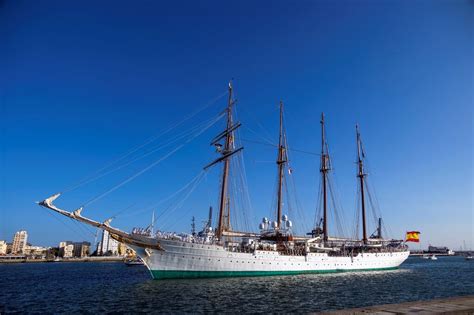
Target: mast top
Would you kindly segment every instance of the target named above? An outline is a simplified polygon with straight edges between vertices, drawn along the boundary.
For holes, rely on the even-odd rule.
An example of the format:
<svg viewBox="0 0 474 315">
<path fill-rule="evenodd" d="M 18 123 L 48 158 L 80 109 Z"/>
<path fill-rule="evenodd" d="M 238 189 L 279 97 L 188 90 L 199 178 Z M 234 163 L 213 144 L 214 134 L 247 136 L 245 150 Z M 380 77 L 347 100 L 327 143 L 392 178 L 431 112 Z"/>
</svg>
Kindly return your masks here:
<svg viewBox="0 0 474 315">
<path fill-rule="evenodd" d="M 322 112 L 321 115 L 321 121 L 320 119 L 321 127 L 321 171 L 326 171 L 330 170 L 330 160 L 328 146 L 326 139 L 325 123 L 325 119 L 324 112 Z"/>
<path fill-rule="evenodd" d="M 283 138 L 283 102 L 284 101 L 280 100 L 279 108 L 280 114 L 279 132 L 279 147 L 282 148 L 284 147 Z M 283 162 L 280 160 L 283 160 L 283 156 L 282 155 L 280 159 L 279 157 L 280 162 Z"/>
<path fill-rule="evenodd" d="M 362 162 L 362 159 L 365 158 L 365 154 L 363 149 L 362 144 L 359 125 L 360 124 L 356 123 L 356 130 L 357 144 L 358 162 Z"/>
</svg>

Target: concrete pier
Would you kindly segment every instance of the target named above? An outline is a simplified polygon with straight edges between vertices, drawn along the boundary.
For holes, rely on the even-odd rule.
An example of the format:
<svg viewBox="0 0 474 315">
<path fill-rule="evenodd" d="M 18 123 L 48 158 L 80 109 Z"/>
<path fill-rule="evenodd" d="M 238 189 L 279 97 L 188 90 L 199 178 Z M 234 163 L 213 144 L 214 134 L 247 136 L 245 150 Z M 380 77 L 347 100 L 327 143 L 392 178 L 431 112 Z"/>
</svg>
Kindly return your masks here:
<svg viewBox="0 0 474 315">
<path fill-rule="evenodd" d="M 474 314 L 474 295 L 467 296 L 421 301 L 410 302 L 395 304 L 390 304 L 373 306 L 329 312 L 323 312 L 318 314 L 341 314 L 345 315 L 374 314 L 416 314 L 420 315 L 431 314 Z"/>
</svg>

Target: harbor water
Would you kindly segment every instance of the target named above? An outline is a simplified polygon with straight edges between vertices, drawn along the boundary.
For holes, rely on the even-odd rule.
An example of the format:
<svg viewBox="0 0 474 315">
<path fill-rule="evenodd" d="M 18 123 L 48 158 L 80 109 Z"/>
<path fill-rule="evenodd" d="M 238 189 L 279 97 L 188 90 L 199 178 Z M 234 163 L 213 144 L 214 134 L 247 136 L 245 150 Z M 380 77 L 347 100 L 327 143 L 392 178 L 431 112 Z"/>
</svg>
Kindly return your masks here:
<svg viewBox="0 0 474 315">
<path fill-rule="evenodd" d="M 427 260 L 412 256 L 396 271 L 352 272 L 333 274 L 318 274 L 291 276 L 203 279 L 185 280 L 152 280 L 148 271 L 144 266 L 127 267 L 124 263 L 36 263 L 0 264 L 0 313 L 7 312 L 65 313 L 78 312 L 141 312 L 174 313 L 240 312 L 263 313 L 273 312 L 284 313 L 295 312 L 302 313 L 360 307 L 364 306 L 441 298 L 474 294 L 474 261 L 468 261 L 460 257 L 441 257 L 436 261 Z"/>
</svg>

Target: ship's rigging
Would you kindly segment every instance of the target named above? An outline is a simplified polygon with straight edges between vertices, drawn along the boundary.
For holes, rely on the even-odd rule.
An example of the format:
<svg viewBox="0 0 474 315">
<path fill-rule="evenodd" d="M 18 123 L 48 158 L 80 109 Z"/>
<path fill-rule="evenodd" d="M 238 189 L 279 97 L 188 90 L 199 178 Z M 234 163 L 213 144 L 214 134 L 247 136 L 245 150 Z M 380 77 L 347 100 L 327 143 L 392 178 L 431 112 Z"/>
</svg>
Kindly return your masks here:
<svg viewBox="0 0 474 315">
<path fill-rule="evenodd" d="M 227 106 L 224 111 L 158 143 L 155 141 L 160 137 L 152 137 L 103 168 L 63 191 L 69 192 L 128 166 L 157 152 L 162 152 L 161 156 L 139 170 L 123 179 L 103 192 L 91 198 L 73 212 L 69 212 L 56 207 L 53 202 L 61 193 L 53 195 L 39 204 L 72 219 L 86 223 L 95 227 L 106 229 L 118 238 L 127 242 L 159 249 L 159 244 L 155 241 L 136 240 L 127 233 L 110 226 L 113 217 L 107 219 L 102 223 L 83 217 L 82 212 L 84 208 L 99 200 L 140 176 L 171 156 L 225 117 L 225 129 L 212 139 L 210 144 L 215 147 L 220 156 L 204 167 L 202 171 L 183 187 L 168 197 L 146 208 L 141 208 L 137 213 L 154 210 L 163 202 L 176 197 L 176 202 L 164 207 L 152 221 L 147 230 L 157 222 L 163 223 L 171 220 L 171 215 L 176 209 L 180 208 L 206 176 L 208 170 L 213 166 L 222 165 L 219 193 L 217 221 L 213 233 L 215 241 L 223 244 L 226 238 L 230 240 L 236 237 L 257 236 L 246 223 L 244 229 L 233 229 L 233 223 L 237 214 L 246 218 L 244 211 L 236 211 L 238 198 L 232 190 L 246 188 L 245 169 L 241 153 L 243 146 L 236 142 L 236 134 L 241 126 L 234 116 L 234 101 L 232 82 L 228 86 Z M 267 239 L 279 242 L 287 242 L 292 240 L 292 223 L 284 213 L 284 205 L 289 212 L 292 208 L 284 203 L 284 192 L 286 189 L 288 202 L 292 194 L 294 199 L 296 193 L 291 194 L 287 191 L 289 186 L 285 175 L 287 170 L 291 175 L 292 168 L 288 167 L 289 159 L 288 154 L 289 150 L 284 125 L 283 102 L 280 102 L 277 165 L 277 180 L 275 216 L 274 222 L 264 220 L 265 226 L 261 231 Z M 326 137 L 325 116 L 321 114 L 321 148 L 320 163 L 321 185 L 321 213 L 317 210 L 317 219 L 314 230 L 308 234 L 315 239 L 321 238 L 323 248 L 333 246 L 335 241 L 340 242 L 349 241 L 354 243 L 358 240 L 332 237 L 329 222 L 329 212 L 333 213 L 339 232 L 343 231 L 340 221 L 333 185 L 329 175 L 332 168 L 332 164 Z M 375 203 L 369 191 L 364 166 L 365 154 L 358 126 L 356 130 L 358 177 L 361 204 L 362 244 L 368 246 L 372 239 L 382 240 L 382 222 L 379 215 L 376 219 L 377 230 L 369 238 L 366 220 L 366 194 L 375 217 Z M 211 216 L 205 226 L 205 230 L 210 231 L 212 227 Z M 190 115 L 174 127 L 181 126 L 194 115 Z M 231 160 L 237 167 L 237 172 L 231 169 Z M 166 135 L 175 127 L 166 130 L 162 135 Z M 330 212 L 328 198 L 330 197 L 332 208 Z M 304 239 L 308 236 L 299 236 L 298 239 Z"/>
<path fill-rule="evenodd" d="M 228 104 L 225 112 L 227 118 L 226 129 L 218 135 L 211 141 L 211 145 L 214 145 L 221 156 L 203 168 L 206 170 L 210 167 L 220 162 L 223 162 L 223 168 L 221 184 L 219 206 L 218 223 L 216 233 L 217 239 L 222 239 L 223 232 L 230 231 L 230 202 L 228 190 L 229 183 L 230 161 L 230 157 L 244 149 L 241 147 L 235 149 L 234 142 L 234 131 L 242 125 L 239 123 L 234 124 L 233 120 L 232 109 L 235 102 L 233 98 L 232 82 L 230 82 L 228 87 L 229 91 L 228 100 Z M 224 144 L 219 143 L 224 139 Z"/>
<path fill-rule="evenodd" d="M 328 226 L 327 202 L 327 174 L 330 169 L 330 161 L 328 151 L 328 146 L 325 137 L 324 114 L 322 112 L 321 119 L 321 133 L 322 137 L 321 146 L 321 165 L 320 170 L 322 178 L 323 188 L 323 219 L 322 217 L 323 223 L 323 241 L 326 243 L 328 240 L 329 235 Z"/>
<path fill-rule="evenodd" d="M 359 231 L 363 232 L 362 233 L 361 239 L 366 245 L 370 239 L 382 239 L 383 235 L 387 236 L 393 234 L 382 219 L 382 215 L 379 207 L 377 198 L 373 187 L 369 183 L 369 177 L 367 171 L 366 173 L 367 158 L 362 139 L 359 125 L 356 123 L 356 163 L 357 193 L 356 207 L 355 222 L 353 236 L 355 238 L 359 238 Z M 372 225 L 374 232 L 369 235 L 368 221 L 367 217 L 368 217 L 367 209 L 370 209 L 370 213 L 372 216 Z"/>
<path fill-rule="evenodd" d="M 295 188 L 291 172 L 288 143 L 284 121 L 283 102 L 280 102 L 277 154 L 277 178 L 275 190 L 276 204 L 272 208 L 271 221 L 265 217 L 259 225 L 260 231 L 254 233 L 247 223 L 244 229 L 235 218 L 241 215 L 246 223 L 247 213 L 251 206 L 245 206 L 245 199 L 249 200 L 242 147 L 237 136 L 241 125 L 236 116 L 232 82 L 228 84 L 226 109 L 222 112 L 212 115 L 201 123 L 195 124 L 174 136 L 167 135 L 167 140 L 158 143 L 154 138 L 133 149 L 109 165 L 64 191 L 68 193 L 156 153 L 160 155 L 95 196 L 73 211 L 68 211 L 58 207 L 54 203 L 62 193 L 55 194 L 38 204 L 74 221 L 108 231 L 111 237 L 133 248 L 155 278 L 196 277 L 231 275 L 262 275 L 376 269 L 392 269 L 398 267 L 408 256 L 409 252 L 402 240 L 382 239 L 382 222 L 379 218 L 376 232 L 367 238 L 366 211 L 366 194 L 372 207 L 374 203 L 369 192 L 365 170 L 365 154 L 358 127 L 356 132 L 357 148 L 357 176 L 361 199 L 362 239 L 333 236 L 328 217 L 331 212 L 337 222 L 338 216 L 331 177 L 332 163 L 326 138 L 325 117 L 321 115 L 321 152 L 320 161 L 322 213 L 318 214 L 317 224 L 309 235 L 299 235 L 294 232 L 291 218 L 295 217 L 290 200 L 296 201 L 298 211 L 296 191 L 289 193 L 289 188 Z M 130 233 L 111 225 L 111 221 L 134 205 L 130 206 L 101 222 L 82 215 L 86 205 L 88 210 L 91 205 L 147 172 L 186 146 L 218 122 L 225 117 L 225 129 L 212 139 L 210 144 L 214 146 L 219 156 L 207 165 L 183 187 L 159 202 L 149 206 L 147 210 L 155 210 L 159 205 L 158 216 L 153 215 L 151 223 L 145 228 L 133 228 Z M 202 230 L 198 231 L 194 214 L 195 206 L 187 208 L 186 214 L 177 215 L 175 211 L 183 208 L 184 204 L 207 175 L 213 166 L 221 166 L 217 222 L 212 224 L 212 207 Z M 166 232 L 158 227 L 167 221 L 172 225 L 192 216 L 191 233 Z M 301 226 L 305 220 L 298 217 Z M 328 195 L 332 202 L 329 208 Z M 282 214 L 286 210 L 290 215 Z"/>
<path fill-rule="evenodd" d="M 343 211 L 337 197 L 337 193 L 334 182 L 335 180 L 332 172 L 332 161 L 328 144 L 324 113 L 321 113 L 320 126 L 321 124 L 321 141 L 320 166 L 319 170 L 321 175 L 319 191 L 315 221 L 315 227 L 309 234 L 316 236 L 321 235 L 324 243 L 327 243 L 330 235 L 330 213 L 334 220 L 333 224 L 339 235 L 344 236 L 346 235 L 344 226 L 342 222 L 345 221 L 341 218 Z"/>
<path fill-rule="evenodd" d="M 366 175 L 364 172 L 363 161 L 362 159 L 365 155 L 362 146 L 359 129 L 358 125 L 356 125 L 357 150 L 357 156 L 358 172 L 357 177 L 359 178 L 360 182 L 361 203 L 362 215 L 362 240 L 364 244 L 367 244 L 367 238 L 366 217 L 365 204 L 364 183 L 364 179 Z"/>
<path fill-rule="evenodd" d="M 282 206 L 283 200 L 282 196 L 283 184 L 284 169 L 287 162 L 288 161 L 286 153 L 286 138 L 283 133 L 283 102 L 280 102 L 280 109 L 279 138 L 277 163 L 278 169 L 278 187 L 277 206 L 276 227 L 281 230 L 282 218 Z"/>
</svg>

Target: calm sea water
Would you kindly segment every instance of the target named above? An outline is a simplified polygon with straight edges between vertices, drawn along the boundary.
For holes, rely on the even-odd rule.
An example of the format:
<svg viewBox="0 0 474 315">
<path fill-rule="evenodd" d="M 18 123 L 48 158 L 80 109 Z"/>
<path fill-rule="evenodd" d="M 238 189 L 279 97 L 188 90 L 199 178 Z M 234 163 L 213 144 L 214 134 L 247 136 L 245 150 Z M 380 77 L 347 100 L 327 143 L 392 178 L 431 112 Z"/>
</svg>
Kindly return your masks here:
<svg viewBox="0 0 474 315">
<path fill-rule="evenodd" d="M 42 312 L 55 313 L 88 312 L 158 312 L 162 313 L 219 312 L 297 312 L 302 313 L 426 299 L 474 294 L 474 261 L 466 261 L 460 257 L 440 257 L 436 262 L 417 258 L 409 258 L 399 270 L 380 272 L 361 272 L 333 274 L 242 278 L 202 279 L 190 280 L 152 280 L 147 270 L 143 266 L 128 267 L 121 263 L 53 263 L 0 265 L 0 312 Z"/>
</svg>

